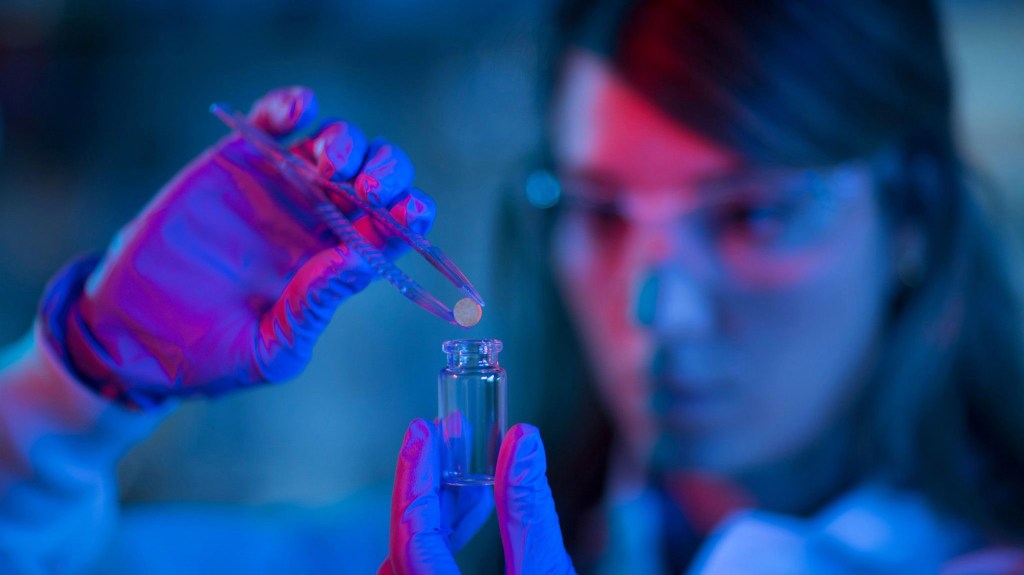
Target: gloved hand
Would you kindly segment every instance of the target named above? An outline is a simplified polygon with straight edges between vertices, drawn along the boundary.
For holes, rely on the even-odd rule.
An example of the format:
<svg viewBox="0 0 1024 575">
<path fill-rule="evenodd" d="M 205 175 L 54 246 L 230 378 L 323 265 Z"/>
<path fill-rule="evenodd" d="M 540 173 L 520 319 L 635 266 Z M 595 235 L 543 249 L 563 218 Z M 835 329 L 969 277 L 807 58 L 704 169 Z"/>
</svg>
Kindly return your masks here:
<svg viewBox="0 0 1024 575">
<path fill-rule="evenodd" d="M 80 297 L 70 296 L 65 307 L 44 305 L 44 310 L 67 317 L 49 318 L 50 337 L 82 380 L 106 396 L 145 408 L 171 396 L 214 395 L 236 388 L 294 377 L 308 364 L 314 344 L 340 303 L 369 284 L 374 275 L 354 251 L 340 244 L 316 215 L 313 202 L 285 181 L 249 144 L 231 134 L 183 169 L 118 235 L 87 279 Z M 297 139 L 291 150 L 315 162 L 324 176 L 353 183 L 358 193 L 372 203 L 388 207 L 397 221 L 422 234 L 430 228 L 435 211 L 432 199 L 411 187 L 414 168 L 401 150 L 382 140 L 368 143 L 362 133 L 349 123 L 326 122 L 313 137 Z M 249 118 L 267 133 L 282 139 L 311 123 L 318 111 L 314 94 L 304 87 L 275 90 L 253 105 Z M 392 259 L 407 248 L 340 197 L 332 198 L 363 235 Z"/>
<path fill-rule="evenodd" d="M 446 506 L 446 499 L 453 492 L 463 493 L 468 487 L 440 487 L 440 458 L 441 440 L 437 427 L 422 420 L 414 420 L 410 426 L 400 453 L 393 492 L 389 555 L 378 571 L 378 575 L 455 575 L 459 573 L 453 554 L 480 528 L 489 513 L 491 507 L 482 505 Z M 495 478 L 494 497 L 508 574 L 575 574 L 571 560 L 565 551 L 558 520 L 546 475 L 546 456 L 539 432 L 535 427 L 518 423 L 506 434 L 500 449 Z"/>
</svg>

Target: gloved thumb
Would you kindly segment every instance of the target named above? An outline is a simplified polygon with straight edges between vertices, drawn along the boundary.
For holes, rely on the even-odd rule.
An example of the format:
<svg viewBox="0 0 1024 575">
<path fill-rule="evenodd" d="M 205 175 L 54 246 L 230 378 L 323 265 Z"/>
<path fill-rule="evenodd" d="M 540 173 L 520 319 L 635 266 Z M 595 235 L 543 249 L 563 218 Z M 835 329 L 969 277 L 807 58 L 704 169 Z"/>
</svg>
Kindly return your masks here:
<svg viewBox="0 0 1024 575">
<path fill-rule="evenodd" d="M 546 455 L 537 427 L 525 424 L 517 424 L 509 430 L 500 448 L 495 479 L 495 500 L 505 558 L 507 574 L 576 574 L 571 561 L 565 550 L 558 519 L 546 474 Z"/>
</svg>

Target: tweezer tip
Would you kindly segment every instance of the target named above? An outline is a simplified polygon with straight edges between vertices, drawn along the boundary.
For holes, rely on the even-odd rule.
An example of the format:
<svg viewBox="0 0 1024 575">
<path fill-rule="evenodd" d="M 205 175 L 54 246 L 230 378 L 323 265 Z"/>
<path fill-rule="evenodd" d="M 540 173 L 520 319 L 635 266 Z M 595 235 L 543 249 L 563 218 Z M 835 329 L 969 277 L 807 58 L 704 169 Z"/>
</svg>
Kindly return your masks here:
<svg viewBox="0 0 1024 575">
<path fill-rule="evenodd" d="M 476 290 L 470 285 L 467 283 L 462 285 L 460 291 L 464 294 L 471 299 L 481 307 L 486 307 L 485 302 Z"/>
<path fill-rule="evenodd" d="M 443 267 L 446 274 L 456 285 L 460 291 L 479 305 L 485 308 L 485 304 L 482 298 L 462 271 L 450 260 L 443 258 Z"/>
</svg>

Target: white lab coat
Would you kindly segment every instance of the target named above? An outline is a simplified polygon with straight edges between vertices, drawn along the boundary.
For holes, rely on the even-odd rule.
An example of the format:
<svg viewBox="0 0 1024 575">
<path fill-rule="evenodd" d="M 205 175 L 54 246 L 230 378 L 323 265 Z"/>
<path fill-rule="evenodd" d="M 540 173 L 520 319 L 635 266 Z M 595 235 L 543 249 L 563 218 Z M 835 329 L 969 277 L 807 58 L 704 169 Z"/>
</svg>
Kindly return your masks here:
<svg viewBox="0 0 1024 575">
<path fill-rule="evenodd" d="M 104 550 L 115 527 L 118 503 L 115 466 L 129 448 L 148 436 L 164 417 L 164 412 L 137 413 L 101 399 L 75 380 L 44 340 L 38 323 L 29 335 L 4 352 L 0 360 L 0 573 L 33 574 L 78 573 L 91 567 Z"/>
</svg>

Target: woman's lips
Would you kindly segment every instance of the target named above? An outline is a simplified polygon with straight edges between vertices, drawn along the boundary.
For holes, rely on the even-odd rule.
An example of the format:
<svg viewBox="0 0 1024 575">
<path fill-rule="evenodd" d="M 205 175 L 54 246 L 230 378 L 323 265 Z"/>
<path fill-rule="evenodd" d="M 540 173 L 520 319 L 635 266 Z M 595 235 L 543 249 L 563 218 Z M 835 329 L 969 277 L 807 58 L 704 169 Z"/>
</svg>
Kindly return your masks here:
<svg viewBox="0 0 1024 575">
<path fill-rule="evenodd" d="M 726 382 L 723 378 L 664 376 L 656 379 L 652 397 L 653 409 L 660 426 L 679 430 L 691 430 L 697 428 L 704 428 L 722 423 L 729 415 L 735 406 L 729 401 Z"/>
<path fill-rule="evenodd" d="M 651 390 L 652 407 L 658 426 L 672 430 L 686 431 L 719 425 L 730 417 L 735 408 L 735 364 L 726 346 L 712 342 L 689 345 L 672 345 L 662 342 L 652 355 L 648 374 Z"/>
</svg>

